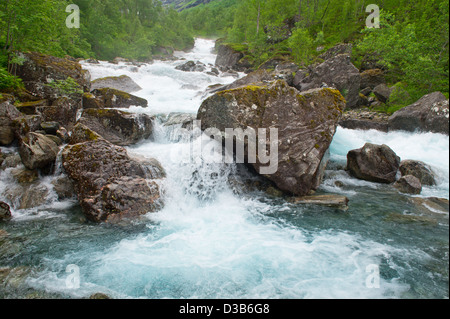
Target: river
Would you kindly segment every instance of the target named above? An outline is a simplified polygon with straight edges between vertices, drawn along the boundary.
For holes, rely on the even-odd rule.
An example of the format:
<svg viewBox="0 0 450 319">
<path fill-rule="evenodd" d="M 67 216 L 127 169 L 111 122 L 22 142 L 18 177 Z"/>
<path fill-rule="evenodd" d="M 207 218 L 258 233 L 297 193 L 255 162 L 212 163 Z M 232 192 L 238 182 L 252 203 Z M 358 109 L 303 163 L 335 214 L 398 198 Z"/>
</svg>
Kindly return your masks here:
<svg viewBox="0 0 450 319">
<path fill-rule="evenodd" d="M 102 62 L 98 65 L 83 63 L 95 78 L 127 74 L 144 89 L 134 94 L 149 100 L 149 108 L 130 108 L 134 112 L 142 112 L 156 116 L 154 138 L 128 148 L 129 152 L 158 159 L 168 173 L 163 183 L 165 206 L 160 212 L 147 215 L 144 220 L 131 225 L 98 225 L 86 222 L 75 200 L 59 201 L 51 193 L 46 203 L 37 209 L 13 211 L 13 220 L 0 225 L 0 229 L 8 232 L 8 244 L 1 246 L 0 267 L 28 267 L 33 269 L 22 292 L 30 288 L 72 298 L 83 298 L 99 291 L 114 298 L 177 299 L 183 298 L 202 299 L 253 299 L 354 298 L 371 299 L 448 298 L 449 242 L 448 212 L 436 210 L 428 214 L 410 202 L 412 198 L 434 197 L 449 198 L 449 137 L 438 134 L 349 130 L 339 127 L 331 145 L 331 161 L 319 192 L 343 194 L 350 199 L 348 210 L 344 212 L 329 208 L 300 206 L 259 191 L 237 192 L 229 183 L 230 176 L 236 175 L 239 167 L 231 164 L 209 164 L 189 153 L 190 143 L 182 139 L 174 139 L 174 130 L 163 125 L 168 114 L 174 112 L 196 114 L 207 86 L 218 83 L 227 84 L 235 80 L 232 76 L 217 77 L 200 72 L 182 72 L 174 68 L 184 61 L 157 61 L 137 69 L 122 63 L 118 65 Z M 390 186 L 358 180 L 348 175 L 344 169 L 347 151 L 363 146 L 367 142 L 389 145 L 402 159 L 420 160 L 430 164 L 438 176 L 438 185 L 425 188 L 420 196 L 401 195 Z M 215 59 L 212 40 L 198 39 L 191 53 L 176 53 L 179 57 L 213 64 Z M 9 187 L 12 182 L 6 171 L 0 178 L 0 192 Z M 3 298 L 21 293 L 9 286 L 1 290 Z M 78 281 L 67 281 L 74 274 L 78 276 Z M 42 182 L 48 184 L 53 177 L 47 177 Z"/>
</svg>

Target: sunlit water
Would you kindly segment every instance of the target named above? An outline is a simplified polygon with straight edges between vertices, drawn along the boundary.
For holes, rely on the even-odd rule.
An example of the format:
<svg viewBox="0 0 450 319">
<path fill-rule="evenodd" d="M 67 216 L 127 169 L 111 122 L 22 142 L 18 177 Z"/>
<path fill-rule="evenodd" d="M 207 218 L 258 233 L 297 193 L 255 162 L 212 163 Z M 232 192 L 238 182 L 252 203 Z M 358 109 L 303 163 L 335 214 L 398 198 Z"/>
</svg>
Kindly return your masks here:
<svg viewBox="0 0 450 319">
<path fill-rule="evenodd" d="M 343 194 L 350 199 L 349 210 L 345 212 L 327 208 L 299 206 L 258 191 L 239 192 L 228 183 L 238 169 L 235 165 L 209 164 L 190 151 L 191 142 L 172 138 L 177 128 L 163 126 L 166 115 L 172 112 L 196 113 L 205 95 L 205 88 L 212 84 L 233 82 L 232 77 L 215 77 L 202 73 L 188 73 L 175 70 L 175 66 L 185 61 L 170 62 L 158 62 L 135 69 L 124 64 L 114 65 L 103 62 L 99 65 L 83 64 L 95 78 L 126 74 L 133 78 L 144 90 L 134 93 L 149 100 L 149 108 L 134 108 L 130 110 L 156 115 L 154 139 L 129 148 L 129 152 L 158 159 L 167 171 L 167 178 L 160 184 L 164 191 L 165 206 L 160 212 L 147 215 L 144 220 L 131 225 L 98 225 L 84 222 L 80 210 L 74 201 L 58 201 L 52 192 L 45 205 L 33 210 L 14 210 L 12 222 L 0 224 L 0 228 L 8 233 L 8 241 L 1 246 L 0 266 L 27 266 L 34 270 L 25 283 L 31 288 L 74 298 L 85 297 L 96 292 L 104 292 L 115 298 L 339 298 L 448 298 L 448 213 L 439 211 L 429 217 L 408 201 L 411 197 L 400 194 L 390 186 L 367 182 L 350 177 L 344 170 L 347 152 L 369 142 L 388 145 L 403 159 L 421 160 L 431 165 L 439 177 L 437 186 L 425 188 L 420 197 L 449 197 L 449 138 L 443 135 L 394 132 L 358 131 L 339 128 L 331 146 L 331 162 L 319 192 Z M 206 64 L 214 62 L 213 41 L 199 39 L 193 52 L 180 54 L 190 60 L 200 60 Z M 73 287 L 67 280 L 71 274 L 65 271 L 69 265 L 76 265 L 80 275 L 79 287 Z M 0 176 L 0 191 L 4 192 L 13 183 L 8 170 Z M 10 296 L 18 291 L 8 288 L 1 291 L 2 296 Z M 43 182 L 49 184 L 53 177 L 47 177 Z M 411 216 L 418 219 L 402 219 Z"/>
</svg>

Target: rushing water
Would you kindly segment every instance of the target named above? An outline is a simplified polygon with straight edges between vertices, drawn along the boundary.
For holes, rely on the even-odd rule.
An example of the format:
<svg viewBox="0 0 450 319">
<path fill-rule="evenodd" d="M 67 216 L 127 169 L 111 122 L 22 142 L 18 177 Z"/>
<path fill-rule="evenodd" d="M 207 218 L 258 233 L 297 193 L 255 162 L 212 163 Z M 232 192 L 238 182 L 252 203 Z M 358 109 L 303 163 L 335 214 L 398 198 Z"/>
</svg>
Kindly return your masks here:
<svg viewBox="0 0 450 319">
<path fill-rule="evenodd" d="M 420 197 L 449 197 L 449 137 L 437 134 L 363 132 L 338 128 L 331 147 L 331 162 L 319 192 L 328 192 L 346 195 L 350 200 L 348 211 L 296 205 L 256 190 L 241 193 L 228 182 L 242 168 L 225 164 L 209 164 L 189 152 L 191 145 L 186 139 L 173 139 L 177 128 L 164 126 L 167 114 L 173 112 L 196 113 L 204 96 L 204 89 L 211 84 L 233 82 L 233 77 L 216 77 L 201 73 L 185 73 L 174 68 L 183 61 L 155 62 L 137 69 L 123 64 L 113 65 L 103 62 L 99 65 L 83 64 L 95 78 L 126 74 L 133 78 L 144 90 L 134 93 L 149 100 L 149 108 L 131 108 L 135 112 L 143 112 L 157 116 L 154 139 L 129 148 L 129 152 L 158 159 L 167 171 L 167 177 L 162 183 L 166 205 L 163 210 L 131 225 L 97 225 L 85 222 L 75 201 L 58 201 L 52 192 L 44 205 L 37 209 L 13 211 L 13 220 L 0 226 L 9 235 L 1 247 L 0 266 L 33 269 L 25 281 L 25 287 L 73 298 L 85 297 L 96 292 L 104 292 L 115 298 L 286 298 L 448 298 L 449 239 L 448 214 L 437 210 L 428 214 L 410 202 L 412 196 L 401 195 L 390 186 L 353 179 L 344 170 L 347 152 L 370 142 L 389 145 L 403 159 L 421 160 L 430 164 L 439 176 L 437 186 L 425 188 Z M 190 60 L 200 60 L 206 64 L 214 62 L 213 41 L 199 39 L 193 52 L 178 54 Z M 27 293 L 27 289 L 9 285 L 0 289 L 0 295 L 8 297 Z M 0 177 L 0 189 L 2 193 L 13 184 L 8 169 Z M 74 287 L 67 281 L 74 266 L 79 272 L 79 286 Z M 42 183 L 50 184 L 52 177 L 46 177 Z"/>
</svg>

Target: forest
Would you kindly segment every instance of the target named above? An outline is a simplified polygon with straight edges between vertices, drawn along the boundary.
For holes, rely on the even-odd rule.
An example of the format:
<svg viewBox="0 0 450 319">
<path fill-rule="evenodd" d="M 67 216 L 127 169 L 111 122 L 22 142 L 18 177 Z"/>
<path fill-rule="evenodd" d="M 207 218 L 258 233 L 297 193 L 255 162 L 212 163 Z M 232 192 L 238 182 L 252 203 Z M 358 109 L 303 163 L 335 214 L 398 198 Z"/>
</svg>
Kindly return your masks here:
<svg viewBox="0 0 450 319">
<path fill-rule="evenodd" d="M 339 43 L 353 43 L 352 61 L 358 69 L 364 61 L 370 59 L 375 60 L 386 72 L 390 84 L 401 87 L 403 94 L 397 97 L 399 105 L 393 106 L 396 108 L 410 104 L 425 94 L 439 90 L 448 96 L 449 34 L 449 0 L 420 0 L 416 1 L 400 0 L 246 0 L 239 1 L 221 0 L 186 10 L 181 12 L 196 35 L 220 37 L 222 42 L 231 44 L 235 49 L 243 51 L 250 56 L 256 67 L 273 58 L 283 56 L 305 67 L 318 61 L 317 57 L 328 49 Z M 369 4 L 376 4 L 380 10 L 380 28 L 367 28 L 366 23 L 370 13 L 366 11 Z"/>
<path fill-rule="evenodd" d="M 12 66 L 20 62 L 14 53 L 22 51 L 35 51 L 57 56 L 68 55 L 77 58 L 91 58 L 110 60 L 118 56 L 142 61 L 149 60 L 152 56 L 192 48 L 195 37 L 220 38 L 219 42 L 231 44 L 234 48 L 245 52 L 255 69 L 265 61 L 281 56 L 305 67 L 316 62 L 319 55 L 339 42 L 353 43 L 353 62 L 358 68 L 366 59 L 376 59 L 378 64 L 386 68 L 390 84 L 402 87 L 406 93 L 399 97 L 401 104 L 406 104 L 429 92 L 440 91 L 448 96 L 449 32 L 449 0 L 443 0 L 324 0 L 214 0 L 194 6 L 198 2 L 184 1 L 187 9 L 178 11 L 156 0 L 1 0 L 0 5 L 0 86 L 10 86 L 21 80 L 9 76 L 8 71 L 13 72 Z M 65 9 L 71 3 L 78 5 L 81 12 L 79 29 L 66 27 L 65 22 L 68 15 Z M 369 4 L 377 4 L 380 9 L 380 28 L 366 28 L 366 21 L 369 15 L 366 9 Z"/>
</svg>

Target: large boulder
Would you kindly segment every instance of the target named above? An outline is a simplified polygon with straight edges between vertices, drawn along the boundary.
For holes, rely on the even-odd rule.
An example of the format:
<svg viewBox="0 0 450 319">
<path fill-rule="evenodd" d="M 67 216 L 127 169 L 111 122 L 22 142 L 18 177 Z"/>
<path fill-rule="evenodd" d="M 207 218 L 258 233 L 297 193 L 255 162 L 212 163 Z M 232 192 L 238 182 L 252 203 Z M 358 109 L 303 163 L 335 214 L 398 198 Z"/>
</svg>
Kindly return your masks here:
<svg viewBox="0 0 450 319">
<path fill-rule="evenodd" d="M 103 107 L 110 108 L 128 108 L 131 106 L 148 107 L 148 102 L 147 100 L 128 93 L 126 92 L 111 88 L 103 88 L 101 89 L 95 89 L 91 92 L 95 97 L 99 98 L 100 103 Z"/>
<path fill-rule="evenodd" d="M 244 54 L 235 50 L 230 46 L 225 44 L 219 46 L 218 51 L 217 57 L 215 63 L 215 64 L 220 70 L 225 71 L 231 69 L 238 71 L 243 71 L 239 61 L 244 57 Z"/>
<path fill-rule="evenodd" d="M 126 75 L 115 77 L 114 76 L 96 79 L 91 82 L 91 90 L 98 89 L 106 88 L 110 88 L 122 91 L 127 93 L 131 93 L 136 92 L 142 90 L 142 89 L 136 82 Z"/>
<path fill-rule="evenodd" d="M 403 177 L 404 176 L 410 175 L 419 179 L 420 183 L 423 185 L 433 186 L 436 185 L 436 176 L 429 165 L 425 164 L 424 162 L 412 160 L 405 160 L 401 162 L 399 169 Z"/>
<path fill-rule="evenodd" d="M 378 145 L 367 143 L 361 149 L 351 150 L 347 156 L 347 168 L 351 175 L 359 179 L 375 182 L 384 183 L 391 183 L 395 182 L 401 159 L 396 154 L 388 145 Z"/>
<path fill-rule="evenodd" d="M 345 54 L 341 54 L 327 60 L 313 68 L 310 74 L 298 82 L 294 81 L 296 84 L 296 88 L 302 92 L 315 88 L 326 86 L 338 89 L 346 100 L 347 104 L 346 103 L 347 108 L 356 108 L 359 104 L 359 94 L 361 81 L 361 77 L 358 69 L 351 63 L 350 56 Z"/>
<path fill-rule="evenodd" d="M 449 135 L 449 100 L 440 92 L 435 92 L 424 96 L 415 103 L 396 112 L 389 118 L 389 130 L 400 130 L 412 132 L 417 131 L 439 133 Z"/>
<path fill-rule="evenodd" d="M 85 216 L 90 220 L 96 222 L 115 222 L 127 218 L 132 218 L 155 211 L 161 208 L 161 196 L 158 184 L 147 175 L 148 169 L 137 161 L 132 159 L 124 148 L 112 144 L 102 138 L 69 146 L 64 149 L 62 156 L 62 163 L 67 174 L 74 184 L 77 195 Z"/>
<path fill-rule="evenodd" d="M 135 114 L 112 109 L 88 109 L 83 111 L 81 116 L 79 122 L 98 134 L 110 142 L 116 145 L 125 146 L 135 144 L 141 140 L 150 138 L 152 134 L 153 122 L 153 118 L 145 114 Z"/>
<path fill-rule="evenodd" d="M 19 153 L 21 157 L 22 161 L 26 168 L 31 169 L 29 170 L 44 168 L 54 163 L 59 152 L 59 147 L 53 140 L 46 136 L 35 132 L 31 132 L 21 139 L 19 149 Z"/>
<path fill-rule="evenodd" d="M 257 148 L 266 147 L 271 152 L 270 156 L 276 156 L 276 172 L 264 172 L 263 168 L 267 168 L 267 163 L 261 163 L 260 158 L 252 162 L 248 160 L 249 151 L 244 161 L 258 172 L 276 184 L 278 188 L 287 193 L 302 196 L 317 188 L 320 184 L 328 153 L 330 144 L 336 131 L 337 123 L 345 106 L 345 101 L 339 91 L 327 88 L 321 89 L 316 89 L 301 93 L 281 79 L 268 85 L 255 85 L 219 92 L 204 101 L 199 110 L 197 117 L 201 121 L 202 131 L 211 128 L 216 128 L 224 135 L 225 129 L 252 129 L 256 132 L 260 129 L 275 129 L 278 135 L 276 140 L 268 140 L 267 136 L 259 136 L 258 140 L 264 144 Z M 248 151 L 249 144 L 248 140 L 240 141 Z M 277 147 L 275 155 L 272 147 Z"/>
<path fill-rule="evenodd" d="M 89 71 L 83 70 L 81 64 L 67 59 L 56 57 L 34 52 L 30 52 L 21 54 L 25 61 L 23 64 L 18 66 L 17 71 L 17 75 L 23 79 L 26 89 L 35 95 L 43 99 L 52 99 L 60 95 L 57 89 L 51 87 L 47 85 L 54 81 L 64 81 L 71 78 L 78 84 L 81 89 L 87 92 L 90 91 L 90 81 L 91 77 Z"/>
</svg>

